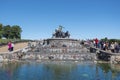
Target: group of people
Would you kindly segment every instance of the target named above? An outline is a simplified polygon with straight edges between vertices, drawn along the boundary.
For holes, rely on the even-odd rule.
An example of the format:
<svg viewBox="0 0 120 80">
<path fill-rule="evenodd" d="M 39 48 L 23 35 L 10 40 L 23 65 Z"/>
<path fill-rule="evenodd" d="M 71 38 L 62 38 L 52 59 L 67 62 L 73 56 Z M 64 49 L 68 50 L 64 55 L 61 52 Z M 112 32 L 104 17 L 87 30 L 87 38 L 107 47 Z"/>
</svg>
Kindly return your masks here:
<svg viewBox="0 0 120 80">
<path fill-rule="evenodd" d="M 14 49 L 14 43 L 11 42 L 11 40 L 8 44 L 8 48 L 9 52 L 13 51 Z"/>
<path fill-rule="evenodd" d="M 93 40 L 94 46 L 97 48 L 99 48 L 103 50 L 111 50 L 112 53 L 119 53 L 120 51 L 120 44 L 119 44 L 116 42 L 106 42 L 99 40 L 97 38 Z"/>
</svg>

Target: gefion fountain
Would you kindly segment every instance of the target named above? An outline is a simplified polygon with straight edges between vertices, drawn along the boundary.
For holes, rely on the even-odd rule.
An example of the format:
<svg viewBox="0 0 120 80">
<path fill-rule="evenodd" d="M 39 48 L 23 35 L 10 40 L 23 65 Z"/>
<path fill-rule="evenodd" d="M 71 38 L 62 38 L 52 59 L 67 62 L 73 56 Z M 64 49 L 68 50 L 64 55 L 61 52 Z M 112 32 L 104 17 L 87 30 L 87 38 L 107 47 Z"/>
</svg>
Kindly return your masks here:
<svg viewBox="0 0 120 80">
<path fill-rule="evenodd" d="M 25 59 L 25 60 L 29 59 L 42 60 L 69 60 L 82 61 L 86 60 L 89 61 L 89 60 L 91 61 L 96 59 L 96 55 L 92 53 L 90 53 L 88 49 L 82 45 L 81 46 L 81 41 L 79 40 L 70 38 L 70 35 L 68 31 L 64 32 L 63 33 L 62 28 L 60 25 L 59 28 L 55 30 L 55 32 L 52 36 L 52 38 L 44 39 L 45 40 L 36 41 L 34 46 L 31 46 L 31 50 L 26 53 L 25 54 L 21 59 Z"/>
</svg>

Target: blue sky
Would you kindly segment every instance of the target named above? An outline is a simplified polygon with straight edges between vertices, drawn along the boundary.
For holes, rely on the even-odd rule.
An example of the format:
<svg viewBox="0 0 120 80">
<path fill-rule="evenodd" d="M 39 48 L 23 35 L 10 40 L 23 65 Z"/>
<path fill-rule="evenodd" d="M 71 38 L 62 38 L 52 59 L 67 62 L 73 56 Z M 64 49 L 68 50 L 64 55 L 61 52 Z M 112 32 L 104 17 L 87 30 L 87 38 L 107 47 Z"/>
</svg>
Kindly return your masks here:
<svg viewBox="0 0 120 80">
<path fill-rule="evenodd" d="M 69 31 L 71 35 L 71 38 L 82 39 L 88 39 L 99 38 L 99 39 L 107 37 L 110 38 L 115 38 L 120 39 L 120 0 L 0 0 L 0 23 L 2 23 L 4 25 L 19 25 L 22 29 L 22 39 L 38 39 L 51 38 L 52 34 L 56 28 L 60 25 L 61 25 L 64 27 L 63 31 Z"/>
</svg>

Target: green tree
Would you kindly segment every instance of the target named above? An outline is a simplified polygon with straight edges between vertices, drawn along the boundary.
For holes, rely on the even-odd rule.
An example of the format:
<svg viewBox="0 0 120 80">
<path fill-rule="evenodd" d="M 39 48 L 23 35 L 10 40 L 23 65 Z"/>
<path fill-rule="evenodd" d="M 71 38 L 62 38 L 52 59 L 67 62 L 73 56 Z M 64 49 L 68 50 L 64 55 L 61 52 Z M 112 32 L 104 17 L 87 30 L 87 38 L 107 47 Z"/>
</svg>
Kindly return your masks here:
<svg viewBox="0 0 120 80">
<path fill-rule="evenodd" d="M 3 30 L 2 32 L 3 26 L 4 25 L 0 24 L 0 39 L 2 38 L 2 34 Z"/>
<path fill-rule="evenodd" d="M 3 26 L 1 23 L 0 26 L 0 39 L 3 37 L 7 39 L 21 39 L 21 34 L 22 30 L 20 26 L 16 25 L 11 26 L 9 25 Z"/>
<path fill-rule="evenodd" d="M 22 29 L 21 30 L 20 26 L 16 25 L 13 25 L 11 28 L 11 38 L 14 39 L 21 39 L 21 35 Z"/>
<path fill-rule="evenodd" d="M 9 25 L 7 25 L 3 27 L 3 37 L 7 38 L 5 39 L 10 39 L 11 33 L 11 26 Z"/>
<path fill-rule="evenodd" d="M 108 40 L 108 38 L 106 37 L 100 40 L 103 40 L 101 41 L 107 42 Z"/>
</svg>

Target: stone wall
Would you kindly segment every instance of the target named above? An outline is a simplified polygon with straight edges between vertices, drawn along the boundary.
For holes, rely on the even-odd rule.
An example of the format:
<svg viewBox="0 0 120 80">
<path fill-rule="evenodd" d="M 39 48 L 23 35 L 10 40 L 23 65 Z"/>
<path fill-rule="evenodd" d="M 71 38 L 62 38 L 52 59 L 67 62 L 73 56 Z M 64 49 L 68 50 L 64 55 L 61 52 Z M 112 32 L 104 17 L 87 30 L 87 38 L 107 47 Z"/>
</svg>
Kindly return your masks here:
<svg viewBox="0 0 120 80">
<path fill-rule="evenodd" d="M 86 53 L 68 53 L 70 54 L 66 53 L 60 53 L 62 54 L 54 53 L 49 53 L 45 54 L 47 53 L 32 52 L 22 53 L 23 52 L 20 52 L 16 53 L 12 53 L 4 54 L 0 55 L 0 62 L 16 61 L 25 60 L 64 60 L 62 61 L 66 60 L 64 61 L 68 60 L 83 61 L 95 61 L 96 59 L 96 55 L 93 53 L 88 53 L 90 54 Z"/>
<path fill-rule="evenodd" d="M 120 64 L 120 55 L 113 55 L 112 57 L 111 55 L 111 59 L 110 62 L 115 64 L 117 64 L 115 63 Z"/>
<path fill-rule="evenodd" d="M 59 42 L 59 40 L 54 40 L 49 42 L 51 43 L 47 45 L 44 44 L 44 45 L 39 42 L 40 41 L 34 42 L 30 42 L 29 45 L 31 45 L 26 48 L 22 49 L 21 49 L 15 52 L 9 52 L 5 54 L 0 54 L 0 62 L 14 61 L 18 61 L 23 60 L 21 61 L 28 60 L 68 60 L 83 61 L 95 61 L 96 59 L 96 54 L 92 53 L 89 53 L 89 50 L 81 45 L 80 46 L 80 42 L 76 40 L 68 39 L 62 39 L 61 41 L 61 38 Z M 53 42 L 55 46 L 52 46 Z M 65 45 L 67 46 L 62 46 Z"/>
<path fill-rule="evenodd" d="M 22 59 L 25 60 L 64 60 L 62 61 L 66 60 L 64 61 L 69 60 L 82 61 L 92 61 L 96 60 L 96 55 L 91 53 L 89 55 L 86 53 L 77 54 L 79 53 L 63 54 L 65 53 L 59 54 L 55 53 L 43 54 L 37 53 L 33 53 L 29 52 L 31 53 L 27 53 L 27 55 L 23 56 Z"/>
<path fill-rule="evenodd" d="M 91 47 L 90 48 L 90 52 L 98 54 L 97 55 L 98 60 L 109 61 L 110 63 L 114 63 L 117 64 L 115 63 L 119 64 L 120 62 L 120 53 L 112 53 L 109 51 L 101 50 L 97 48 Z"/>
</svg>

